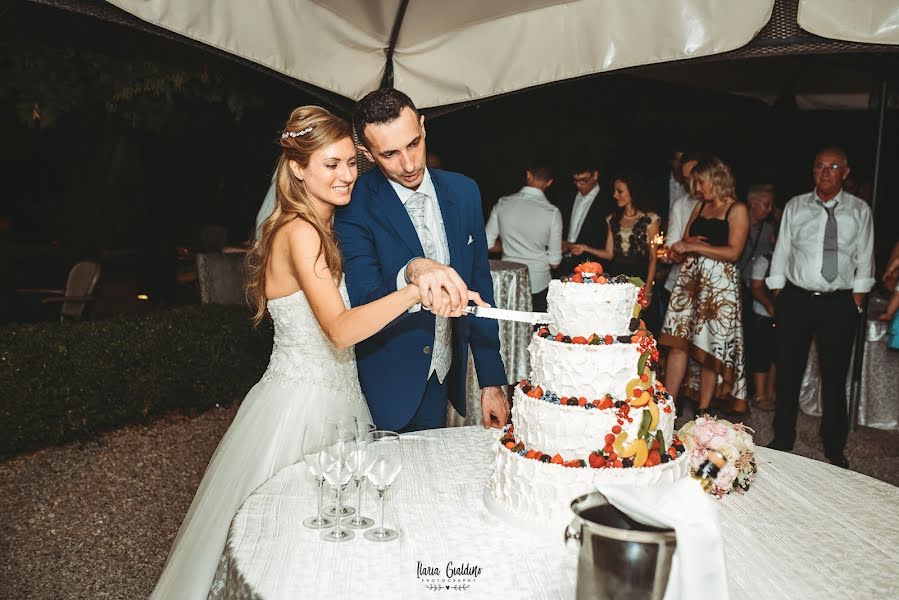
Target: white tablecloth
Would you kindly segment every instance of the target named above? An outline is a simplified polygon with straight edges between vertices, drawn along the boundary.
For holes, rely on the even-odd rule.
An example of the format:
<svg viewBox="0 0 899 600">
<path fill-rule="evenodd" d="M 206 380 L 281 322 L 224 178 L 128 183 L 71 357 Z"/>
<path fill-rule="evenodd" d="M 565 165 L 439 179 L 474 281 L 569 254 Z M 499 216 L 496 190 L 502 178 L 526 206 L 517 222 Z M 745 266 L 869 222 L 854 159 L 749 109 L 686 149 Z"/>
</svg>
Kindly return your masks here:
<svg viewBox="0 0 899 600">
<path fill-rule="evenodd" d="M 866 323 L 863 363 L 858 412 L 858 424 L 879 429 L 899 430 L 899 352 L 889 350 L 887 346 L 887 337 L 889 322 L 876 320 L 878 316 L 884 312 L 887 302 L 886 298 L 874 296 L 869 303 L 869 319 Z M 820 386 L 821 382 L 816 349 L 813 342 L 800 393 L 800 407 L 806 414 L 821 416 Z M 847 401 L 851 394 L 851 382 L 852 366 L 850 366 L 846 385 Z"/>
<path fill-rule="evenodd" d="M 496 308 L 524 311 L 532 311 L 529 275 L 526 265 L 507 261 L 489 260 Z M 509 321 L 499 321 L 500 351 L 508 380 L 513 383 L 527 377 L 529 369 L 527 349 L 534 329 L 528 324 Z M 482 422 L 479 385 L 472 355 L 469 352 L 466 392 L 466 416 L 462 417 L 448 402 L 446 425 L 451 427 L 478 424 Z"/>
<path fill-rule="evenodd" d="M 390 493 L 386 523 L 400 530 L 401 539 L 387 543 L 370 542 L 360 535 L 340 545 L 320 540 L 319 532 L 303 527 L 302 520 L 316 510 L 316 489 L 303 464 L 287 467 L 255 491 L 235 516 L 210 597 L 223 599 L 366 598 L 423 598 L 437 591 L 426 586 L 469 586 L 463 590 L 440 590 L 467 598 L 574 599 L 577 555 L 563 546 L 561 530 L 557 538 L 540 538 L 505 524 L 486 510 L 482 494 L 491 466 L 493 433 L 475 426 L 421 432 L 405 437 L 404 467 Z M 761 448 L 757 450 L 761 465 L 758 479 L 747 494 L 726 496 L 720 503 L 731 599 L 899 598 L 899 521 L 895 518 L 899 489 L 868 477 L 805 458 Z M 479 576 L 460 576 L 444 582 L 448 562 L 480 569 Z M 441 569 L 437 582 L 417 576 L 419 563 Z M 378 516 L 372 494 L 365 499 L 364 514 Z"/>
</svg>

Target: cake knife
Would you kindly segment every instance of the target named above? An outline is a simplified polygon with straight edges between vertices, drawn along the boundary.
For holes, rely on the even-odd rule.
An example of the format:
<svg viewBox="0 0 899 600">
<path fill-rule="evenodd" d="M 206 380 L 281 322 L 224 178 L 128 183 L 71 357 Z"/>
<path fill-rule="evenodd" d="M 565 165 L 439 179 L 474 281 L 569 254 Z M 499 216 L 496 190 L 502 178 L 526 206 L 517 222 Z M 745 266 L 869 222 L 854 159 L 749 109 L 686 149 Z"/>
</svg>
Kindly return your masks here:
<svg viewBox="0 0 899 600">
<path fill-rule="evenodd" d="M 552 322 L 552 318 L 549 313 L 539 312 L 535 312 L 519 311 L 489 307 L 473 306 L 467 306 L 464 310 L 469 314 L 477 317 L 501 320 L 507 320 L 533 324 L 540 323 L 548 323 Z"/>
</svg>

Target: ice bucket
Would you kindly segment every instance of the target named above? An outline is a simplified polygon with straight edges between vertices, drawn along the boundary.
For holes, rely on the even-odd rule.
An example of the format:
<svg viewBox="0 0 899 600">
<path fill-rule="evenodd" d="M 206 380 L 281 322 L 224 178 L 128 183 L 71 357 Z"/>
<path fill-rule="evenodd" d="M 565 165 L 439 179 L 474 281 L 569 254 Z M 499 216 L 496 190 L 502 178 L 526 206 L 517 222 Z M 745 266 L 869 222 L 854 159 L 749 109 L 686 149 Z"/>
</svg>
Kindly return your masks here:
<svg viewBox="0 0 899 600">
<path fill-rule="evenodd" d="M 565 543 L 579 545 L 578 570 L 576 592 L 577 600 L 647 599 L 662 600 L 667 584 L 676 543 L 674 530 L 654 528 L 635 521 L 617 509 L 600 492 L 593 492 L 576 498 L 571 505 L 575 517 L 565 531 Z"/>
</svg>

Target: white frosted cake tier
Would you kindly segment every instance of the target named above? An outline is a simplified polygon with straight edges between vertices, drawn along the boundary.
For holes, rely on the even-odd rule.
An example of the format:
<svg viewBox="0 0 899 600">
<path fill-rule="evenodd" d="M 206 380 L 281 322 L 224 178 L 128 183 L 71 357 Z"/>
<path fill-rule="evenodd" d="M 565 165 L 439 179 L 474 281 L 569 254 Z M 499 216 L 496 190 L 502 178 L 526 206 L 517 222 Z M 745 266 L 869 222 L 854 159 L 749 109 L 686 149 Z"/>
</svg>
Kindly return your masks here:
<svg viewBox="0 0 899 600">
<path fill-rule="evenodd" d="M 535 334 L 529 346 L 532 383 L 553 391 L 560 396 L 585 397 L 589 400 L 600 399 L 608 393 L 615 399 L 625 399 L 626 385 L 638 375 L 637 367 L 641 356 L 636 343 L 618 343 L 607 345 L 587 345 L 558 342 Z"/>
<path fill-rule="evenodd" d="M 587 459 L 590 453 L 606 446 L 605 437 L 619 421 L 615 409 L 586 409 L 580 406 L 564 406 L 527 396 L 519 387 L 515 387 L 512 413 L 515 439 L 529 448 L 533 448 L 550 455 L 560 454 L 564 460 Z M 667 413 L 663 409 L 670 404 L 670 396 L 666 396 L 666 400 L 658 405 L 659 422 L 657 426 L 663 433 L 666 448 L 673 442 L 675 411 Z M 629 415 L 633 422 L 625 420 L 619 427 L 628 434 L 627 441 L 636 439 L 643 413 L 648 407 L 631 408 Z"/>
<path fill-rule="evenodd" d="M 629 283 L 613 284 L 589 284 L 552 280 L 549 285 L 547 300 L 549 312 L 553 321 L 548 327 L 553 334 L 560 332 L 568 336 L 613 335 L 624 335 L 630 332 L 630 324 L 639 291 L 637 287 Z"/>
<path fill-rule="evenodd" d="M 488 481 L 489 493 L 497 507 L 528 521 L 562 527 L 571 520 L 570 502 L 576 497 L 600 489 L 603 484 L 616 484 L 638 486 L 649 486 L 673 482 L 689 475 L 690 469 L 689 456 L 686 452 L 676 459 L 656 466 L 637 468 L 572 468 L 525 458 L 497 443 L 493 474 Z"/>
</svg>

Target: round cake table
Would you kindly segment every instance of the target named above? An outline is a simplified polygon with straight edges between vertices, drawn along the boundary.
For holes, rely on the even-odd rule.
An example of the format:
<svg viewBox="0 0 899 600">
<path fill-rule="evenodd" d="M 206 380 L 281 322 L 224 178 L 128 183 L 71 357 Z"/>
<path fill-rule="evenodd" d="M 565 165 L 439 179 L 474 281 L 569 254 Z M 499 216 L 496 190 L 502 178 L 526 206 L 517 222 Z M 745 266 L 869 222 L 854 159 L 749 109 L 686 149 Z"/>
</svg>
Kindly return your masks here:
<svg viewBox="0 0 899 600">
<path fill-rule="evenodd" d="M 532 310 L 532 302 L 528 269 L 526 265 L 508 261 L 490 260 L 489 264 L 492 279 L 495 305 L 498 308 L 528 312 Z M 504 363 L 507 380 L 514 383 L 528 376 L 529 369 L 527 348 L 533 333 L 533 327 L 526 323 L 498 320 L 500 347 L 500 354 Z M 461 416 L 448 401 L 446 426 L 450 427 L 480 424 L 482 420 L 480 396 L 481 391 L 476 372 L 473 356 L 469 351 L 466 387 L 466 417 Z"/>
<path fill-rule="evenodd" d="M 304 527 L 301 521 L 316 510 L 316 488 L 303 463 L 286 468 L 257 489 L 235 515 L 209 597 L 219 599 L 372 598 L 421 598 L 442 592 L 463 598 L 574 599 L 577 552 L 563 546 L 561 530 L 557 539 L 531 535 L 496 518 L 484 507 L 483 492 L 492 465 L 492 445 L 498 434 L 478 427 L 458 427 L 404 435 L 404 466 L 388 496 L 386 523 L 402 533 L 398 541 L 379 543 L 364 539 L 359 531 L 353 541 L 337 544 L 322 541 L 318 532 Z M 719 502 L 731 599 L 884 598 L 899 598 L 899 521 L 895 517 L 899 488 L 854 472 L 790 454 L 758 448 L 759 476 L 747 494 L 727 496 Z M 364 498 L 363 513 L 378 518 L 373 493 Z"/>
</svg>

